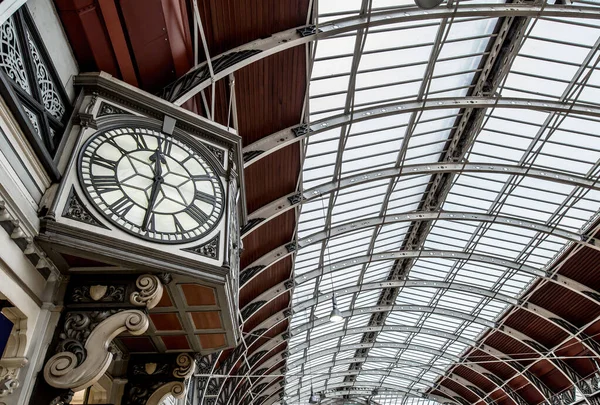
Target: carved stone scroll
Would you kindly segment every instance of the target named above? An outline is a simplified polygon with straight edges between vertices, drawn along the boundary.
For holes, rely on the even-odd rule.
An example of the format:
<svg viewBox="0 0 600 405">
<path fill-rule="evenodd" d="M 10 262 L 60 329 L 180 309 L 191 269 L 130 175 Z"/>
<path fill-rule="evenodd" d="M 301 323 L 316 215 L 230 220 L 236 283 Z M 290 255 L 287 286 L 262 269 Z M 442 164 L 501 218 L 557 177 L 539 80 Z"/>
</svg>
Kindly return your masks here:
<svg viewBox="0 0 600 405">
<path fill-rule="evenodd" d="M 138 277 L 136 284 L 138 291 L 133 292 L 130 296 L 130 303 L 137 306 L 144 306 L 150 309 L 154 308 L 157 305 L 161 298 L 163 293 L 163 286 L 159 278 L 153 275 L 146 274 Z"/>
<path fill-rule="evenodd" d="M 76 355 L 69 351 L 63 351 L 54 355 L 49 359 L 44 368 L 44 377 L 48 384 L 54 387 L 64 389 L 70 389 L 74 391 L 80 391 L 92 385 L 103 375 L 110 365 L 113 355 L 108 349 L 113 339 L 122 332 L 127 331 L 133 335 L 141 335 L 147 330 L 149 323 L 147 316 L 139 310 L 126 310 L 112 315 L 97 325 L 89 335 L 84 346 L 86 353 L 85 359 L 80 361 Z"/>
<path fill-rule="evenodd" d="M 193 375 L 195 368 L 195 361 L 190 355 L 186 354 L 180 354 L 176 360 L 177 367 L 173 370 L 173 376 L 176 378 L 186 379 L 191 377 Z"/>
</svg>

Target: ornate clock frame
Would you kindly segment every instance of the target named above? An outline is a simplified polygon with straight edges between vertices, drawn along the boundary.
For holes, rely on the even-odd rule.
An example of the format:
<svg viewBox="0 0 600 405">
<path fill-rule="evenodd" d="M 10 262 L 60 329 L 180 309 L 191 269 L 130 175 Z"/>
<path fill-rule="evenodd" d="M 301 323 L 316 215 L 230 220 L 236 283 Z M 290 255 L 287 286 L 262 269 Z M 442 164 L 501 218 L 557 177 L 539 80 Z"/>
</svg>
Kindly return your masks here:
<svg viewBox="0 0 600 405">
<path fill-rule="evenodd" d="M 214 291 L 225 338 L 222 346 L 206 348 L 196 342 L 189 349 L 205 354 L 235 346 L 240 337 L 237 296 L 240 246 L 239 223 L 245 223 L 246 210 L 245 204 L 241 139 L 235 132 L 113 78 L 105 73 L 81 74 L 74 80 L 80 91 L 72 121 L 65 134 L 65 149 L 59 167 L 62 173 L 62 181 L 48 192 L 38 241 L 59 269 L 66 274 L 129 274 L 134 273 L 171 274 L 176 283 L 179 279 L 198 284 Z M 77 162 L 82 145 L 99 130 L 142 123 L 175 137 L 181 137 L 196 144 L 214 167 L 219 168 L 218 174 L 224 191 L 223 202 L 225 206 L 217 225 L 199 239 L 180 243 L 160 243 L 144 239 L 124 231 L 102 215 L 89 200 L 78 179 Z M 96 265 L 84 270 L 70 263 L 72 256 Z M 190 331 L 188 337 L 199 332 Z"/>
</svg>

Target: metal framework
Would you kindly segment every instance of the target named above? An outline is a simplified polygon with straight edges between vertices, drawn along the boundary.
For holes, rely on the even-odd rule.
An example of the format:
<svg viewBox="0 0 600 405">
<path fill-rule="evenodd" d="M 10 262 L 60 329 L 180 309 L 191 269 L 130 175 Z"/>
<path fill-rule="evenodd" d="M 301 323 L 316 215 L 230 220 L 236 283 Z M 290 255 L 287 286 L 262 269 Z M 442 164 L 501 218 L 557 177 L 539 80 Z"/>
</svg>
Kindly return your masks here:
<svg viewBox="0 0 600 405">
<path fill-rule="evenodd" d="M 514 166 L 513 165 L 465 163 L 435 163 L 428 164 L 407 165 L 401 168 L 395 168 L 371 171 L 343 178 L 337 181 L 325 183 L 304 191 L 303 193 L 295 192 L 280 198 L 255 211 L 248 216 L 248 225 L 244 230 L 243 237 L 255 230 L 261 225 L 291 209 L 298 207 L 302 204 L 320 198 L 331 193 L 335 193 L 345 188 L 359 185 L 378 180 L 394 178 L 402 176 L 414 176 L 426 174 L 449 173 L 473 173 L 506 174 L 524 176 L 594 189 L 600 189 L 600 185 L 582 176 L 569 175 L 556 171 Z"/>
<path fill-rule="evenodd" d="M 407 101 L 386 104 L 375 107 L 354 110 L 352 114 L 342 114 L 334 116 L 306 125 L 291 127 L 263 138 L 244 148 L 243 152 L 245 157 L 246 167 L 263 157 L 278 150 L 309 137 L 352 123 L 381 118 L 399 114 L 406 114 L 433 110 L 465 108 L 480 109 L 492 108 L 521 109 L 561 113 L 567 113 L 593 117 L 600 117 L 600 108 L 590 105 L 583 105 L 535 99 L 480 97 L 458 97 L 454 98 L 431 98 L 426 101 Z"/>
<path fill-rule="evenodd" d="M 293 292 L 291 308 L 261 324 L 225 362 L 212 380 L 234 372 L 244 378 L 225 378 L 212 398 L 227 404 L 303 403 L 311 390 L 326 396 L 322 403 L 336 403 L 338 398 L 378 404 L 408 404 L 409 399 L 467 405 L 469 396 L 490 405 L 501 392 L 516 405 L 528 405 L 514 382 L 521 379 L 546 404 L 596 403 L 588 381 L 575 362 L 566 361 L 555 353 L 569 343 L 600 358 L 600 346 L 586 330 L 599 321 L 597 317 L 579 328 L 571 320 L 529 301 L 534 293 L 552 284 L 573 292 L 584 303 L 599 307 L 600 294 L 577 279 L 560 274 L 562 263 L 577 252 L 599 249 L 592 224 L 600 208 L 600 146 L 595 135 L 600 131 L 600 108 L 594 95 L 600 88 L 592 78 L 600 58 L 600 7 L 591 3 L 560 6 L 532 0 L 500 4 L 453 3 L 427 11 L 406 7 L 374 8 L 375 1 L 363 0 L 355 11 L 342 4 L 315 4 L 315 23 L 281 32 L 211 58 L 205 47 L 206 60 L 165 90 L 163 96 L 179 105 L 214 83 L 257 60 L 295 46 L 307 44 L 311 79 L 304 123 L 267 136 L 244 148 L 245 168 L 280 149 L 298 142 L 303 146 L 302 184 L 297 192 L 282 197 L 253 212 L 241 233 L 246 236 L 282 213 L 294 209 L 299 213 L 296 238 L 253 262 L 239 274 L 242 289 L 276 262 L 291 256 L 294 262 L 294 278 L 270 288 L 240 310 L 244 323 L 279 296 Z M 525 329 L 506 326 L 508 316 L 527 312 L 568 336 L 552 347 L 539 343 Z M 467 359 L 472 350 L 478 350 L 511 368 L 508 380 Z M 487 344 L 487 336 L 500 334 L 530 351 L 531 360 L 525 364 L 518 355 Z M 546 364 L 558 371 L 558 379 L 574 388 L 561 392 L 545 383 L 532 366 Z M 494 387 L 486 391 L 455 370 L 462 364 Z M 256 347 L 251 345 L 285 319 L 290 329 Z M 328 315 L 334 295 L 345 319 L 342 324 L 329 324 Z M 206 110 L 212 112 L 215 102 L 204 97 Z M 443 383 L 452 380 L 455 392 Z"/>
<path fill-rule="evenodd" d="M 212 58 L 197 66 L 173 83 L 165 88 L 161 97 L 180 105 L 216 81 L 256 61 L 284 50 L 318 40 L 365 28 L 407 22 L 448 18 L 477 17 L 484 17 L 488 18 L 509 16 L 530 17 L 542 16 L 547 17 L 596 19 L 600 18 L 598 10 L 592 7 L 569 7 L 532 4 L 489 4 L 461 6 L 454 9 L 441 8 L 427 11 L 411 8 L 401 7 L 351 18 L 330 21 L 317 27 L 312 24 L 277 33 L 266 39 L 254 41 Z"/>
</svg>

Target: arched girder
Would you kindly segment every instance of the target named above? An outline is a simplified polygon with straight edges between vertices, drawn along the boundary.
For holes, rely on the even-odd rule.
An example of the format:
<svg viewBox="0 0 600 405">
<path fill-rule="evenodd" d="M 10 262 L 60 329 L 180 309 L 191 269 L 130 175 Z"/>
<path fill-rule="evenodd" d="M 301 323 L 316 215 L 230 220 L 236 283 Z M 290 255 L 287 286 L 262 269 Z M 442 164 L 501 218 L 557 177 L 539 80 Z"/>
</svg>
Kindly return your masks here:
<svg viewBox="0 0 600 405">
<path fill-rule="evenodd" d="M 337 383 L 324 391 L 325 396 L 337 391 L 337 389 L 351 386 L 351 389 L 355 390 L 364 388 L 363 392 L 370 391 L 377 388 L 380 394 L 388 389 L 408 395 L 420 398 L 424 397 L 423 393 L 414 394 L 405 388 L 397 385 L 385 382 L 383 383 L 347 381 L 347 382 Z M 437 389 L 452 398 L 463 398 L 453 391 L 446 387 L 442 389 Z"/>
<path fill-rule="evenodd" d="M 276 381 L 274 381 L 264 387 L 258 392 L 254 395 L 256 396 L 255 401 L 248 405 L 257 405 L 263 403 L 266 399 L 270 397 L 274 394 L 283 391 L 284 388 Z M 239 403 L 234 405 L 247 405 L 244 401 L 250 392 L 248 391 L 241 399 Z M 257 400 L 261 398 L 265 398 L 261 401 Z"/>
<path fill-rule="evenodd" d="M 577 327 L 571 323 L 559 316 L 546 309 L 532 303 L 526 302 L 520 307 L 533 314 L 534 314 L 564 331 L 573 339 L 577 341 L 587 348 L 592 353 L 597 357 L 600 358 L 600 344 L 594 340 Z"/>
<path fill-rule="evenodd" d="M 356 357 L 345 359 L 337 359 L 330 363 L 325 363 L 311 367 L 311 372 L 318 372 L 324 369 L 328 369 L 340 365 L 349 365 L 355 363 L 362 363 L 368 360 L 373 362 L 382 363 L 390 363 L 398 366 L 402 366 L 420 368 L 426 368 L 431 372 L 443 376 L 449 371 L 445 368 L 438 368 L 434 365 L 427 363 L 422 363 L 412 360 L 399 360 L 394 357 L 381 357 L 368 355 L 368 357 Z M 476 364 L 463 365 L 469 368 L 473 371 L 493 384 L 495 388 L 490 391 L 503 390 L 497 382 L 501 379 L 497 376 L 489 377 L 493 374 L 488 370 Z M 509 391 L 509 395 L 517 405 L 527 405 L 527 402 L 517 393 L 513 391 Z M 293 376 L 293 370 L 288 370 Z M 471 386 L 477 384 L 470 382 Z"/>
<path fill-rule="evenodd" d="M 551 390 L 547 387 L 534 375 L 524 375 L 514 364 L 508 363 L 508 366 L 514 370 L 517 374 L 521 375 L 532 384 L 544 398 L 549 398 L 552 394 Z M 467 367 L 491 381 L 500 389 L 502 387 L 496 382 L 502 378 L 494 375 L 491 371 L 475 364 L 463 364 Z M 485 344 L 481 350 L 500 361 L 510 359 L 506 354 Z M 514 339 L 517 340 L 513 329 L 506 327 L 502 329 L 492 329 L 510 336 Z M 515 402 L 521 404 L 524 402 L 520 396 L 513 391 L 504 389 Z M 288 364 L 288 368 L 294 368 L 304 363 L 308 360 L 305 358 Z M 426 334 L 430 334 L 438 337 L 442 336 L 439 331 L 425 329 L 420 332 Z M 437 351 L 432 351 L 428 347 L 426 353 L 437 355 L 441 357 L 445 357 L 443 352 Z M 460 341 L 470 346 L 475 345 L 474 341 L 465 342 L 462 337 Z M 452 358 L 448 358 L 449 361 L 456 363 Z M 365 347 L 369 347 L 370 344 L 364 344 Z M 343 345 L 340 349 L 345 348 Z M 540 360 L 545 359 L 540 357 Z M 409 345 L 408 348 L 413 347 Z"/>
<path fill-rule="evenodd" d="M 424 288 L 453 290 L 498 300 L 510 304 L 517 305 L 519 300 L 504 294 L 467 284 L 432 280 L 412 280 L 390 281 L 367 283 L 357 286 L 338 288 L 330 292 L 322 294 L 310 299 L 300 302 L 294 304 L 294 313 L 298 312 L 323 302 L 327 302 L 331 300 L 334 294 L 338 297 L 365 291 L 376 290 L 387 288 Z"/>
<path fill-rule="evenodd" d="M 394 370 L 346 370 L 344 371 L 336 372 L 326 375 L 318 376 L 310 378 L 311 384 L 327 380 L 331 378 L 362 375 L 360 376 L 390 376 L 396 379 L 406 380 L 416 384 L 422 384 L 432 388 L 434 387 L 434 382 L 428 383 L 415 377 L 401 373 L 394 372 Z M 473 383 L 458 375 L 450 373 L 445 376 L 467 390 L 471 392 L 481 400 L 484 400 L 485 393 L 482 396 L 482 391 Z M 431 366 L 427 364 L 422 364 L 418 367 L 414 367 L 427 371 L 431 370 Z M 301 384 L 286 384 L 286 389 L 293 389 L 296 387 L 300 388 Z M 442 371 L 438 371 L 437 374 L 444 376 L 446 374 Z M 311 368 L 311 373 L 315 373 L 317 371 Z M 324 387 L 328 387 L 326 383 Z"/>
<path fill-rule="evenodd" d="M 286 340 L 280 340 L 277 344 L 269 348 L 266 353 L 265 353 L 254 361 L 254 364 L 251 364 L 246 374 L 246 378 L 250 381 L 251 387 L 257 384 L 249 379 L 248 374 L 252 375 L 255 370 L 255 364 L 257 364 L 265 358 L 269 358 L 265 363 L 261 364 L 261 369 L 267 368 L 271 368 L 275 365 L 285 360 L 286 356 L 282 354 L 284 352 L 274 352 L 275 348 Z M 235 394 L 240 387 L 244 379 L 239 379 L 234 388 L 233 393 Z M 232 395 L 225 404 L 229 404 L 234 397 L 234 395 Z M 257 380 L 261 380 L 264 378 L 261 377 Z M 265 372 L 263 375 L 267 374 Z M 279 337 L 283 335 L 279 335 Z"/>
<path fill-rule="evenodd" d="M 311 339 L 310 342 L 305 342 L 296 346 L 290 346 L 288 353 L 292 355 L 308 347 L 313 344 L 323 343 L 335 338 L 356 334 L 362 334 L 372 332 L 390 332 L 413 333 L 421 333 L 446 339 L 454 340 L 467 345 L 471 345 L 475 343 L 475 341 L 453 334 L 439 330 L 428 328 L 414 326 L 396 325 L 384 325 L 386 326 L 364 327 L 347 329 L 325 335 L 318 338 Z"/>
<path fill-rule="evenodd" d="M 384 370 L 346 370 L 344 371 L 336 372 L 326 376 L 319 376 L 310 378 L 310 382 L 315 387 L 315 392 L 322 386 L 317 384 L 332 378 L 361 375 L 380 376 L 385 376 L 390 375 L 396 378 L 417 383 L 423 383 L 417 378 L 409 375 L 391 374 Z M 293 385 L 286 384 L 286 391 L 294 391 L 299 392 L 303 387 L 305 390 L 305 386 Z M 411 391 L 415 396 L 421 391 L 411 390 Z M 326 383 L 322 385 L 325 390 L 328 390 L 328 385 Z M 470 391 L 466 386 L 459 382 L 458 384 Z M 483 398 L 476 394 L 481 400 Z"/>
<path fill-rule="evenodd" d="M 289 280 L 278 284 L 265 291 L 243 307 L 240 312 L 242 315 L 243 323 L 250 319 L 263 308 L 269 304 L 278 297 L 292 290 L 293 282 Z"/>
<path fill-rule="evenodd" d="M 447 368 L 439 368 L 434 365 L 413 360 L 408 360 L 398 359 L 395 357 L 369 356 L 371 355 L 363 357 L 354 357 L 342 359 L 337 359 L 331 362 L 322 363 L 315 366 L 310 366 L 311 373 L 317 373 L 322 370 L 341 365 L 348 365 L 354 363 L 363 363 L 367 361 L 382 363 L 390 363 L 399 366 L 419 368 L 430 368 L 435 374 L 443 375 L 447 372 Z M 288 372 L 293 377 L 295 374 L 293 369 L 288 368 Z M 290 377 L 287 375 L 286 379 Z M 288 383 L 286 386 L 290 386 Z"/>
<path fill-rule="evenodd" d="M 428 175 L 442 173 L 490 173 L 514 175 L 535 178 L 543 180 L 556 182 L 589 189 L 600 189 L 600 185 L 593 181 L 582 176 L 567 175 L 558 171 L 529 168 L 523 166 L 479 163 L 440 163 L 436 162 L 428 164 L 405 165 L 401 168 L 392 168 L 369 171 L 356 175 L 348 176 L 334 182 L 328 182 L 304 191 L 291 193 L 274 201 L 255 211 L 248 216 L 248 222 L 255 226 L 245 228 L 242 237 L 246 236 L 268 221 L 302 204 L 339 190 L 379 180 L 407 176 Z"/>
<path fill-rule="evenodd" d="M 424 398 L 434 400 L 441 404 L 468 405 L 463 403 L 462 403 L 451 397 L 454 393 L 450 390 L 444 390 L 443 394 L 448 395 L 448 397 L 444 397 L 433 394 L 422 394 L 418 396 L 409 396 L 415 398 Z M 359 395 L 365 397 L 371 396 L 371 392 L 365 390 L 349 388 L 349 389 L 328 393 L 326 398 L 342 398 L 348 395 L 356 396 Z M 391 389 L 378 389 L 378 396 L 391 396 L 395 398 L 406 396 L 406 393 L 398 393 L 398 391 Z"/>
<path fill-rule="evenodd" d="M 517 262 L 509 260 L 499 256 L 479 254 L 466 251 L 427 249 L 420 249 L 416 250 L 408 250 L 390 251 L 361 256 L 350 257 L 340 261 L 316 268 L 295 278 L 299 284 L 304 281 L 336 270 L 338 271 L 350 267 L 380 261 L 392 261 L 405 259 L 432 258 L 451 260 L 468 260 L 508 268 L 538 277 L 545 277 L 547 273 L 543 270 Z"/>
<path fill-rule="evenodd" d="M 494 265 L 502 266 L 521 271 L 540 277 L 546 276 L 546 272 L 531 266 L 524 265 L 517 262 L 510 261 L 498 256 L 475 254 L 461 251 L 441 250 L 429 249 L 431 250 L 404 250 L 389 252 L 391 251 L 369 255 L 352 257 L 347 259 L 316 268 L 312 271 L 296 278 L 296 280 L 305 280 L 318 275 L 326 274 L 334 270 L 339 270 L 348 267 L 378 261 L 416 258 L 420 257 L 443 258 L 450 260 L 457 260 L 468 259 L 481 262 L 485 262 Z M 255 268 L 259 268 L 259 271 L 253 275 L 252 279 L 269 267 L 286 257 L 292 254 L 296 251 L 296 247 L 295 243 L 292 242 L 274 249 L 246 267 L 243 271 L 249 271 Z"/>
<path fill-rule="evenodd" d="M 572 333 L 556 345 L 551 349 L 550 348 L 550 353 L 555 353 L 559 349 L 569 342 L 574 339 L 578 341 L 582 340 L 579 337 L 580 335 L 585 336 L 584 331 L 593 325 L 600 321 L 600 316 L 597 317 L 580 328 L 579 330 L 573 337 Z M 483 350 L 489 348 L 486 344 L 481 343 L 474 349 Z M 523 367 L 521 374 L 522 375 L 533 365 L 536 363 L 534 361 L 527 366 Z M 508 384 L 512 379 L 512 378 L 503 381 L 502 387 Z"/>
<path fill-rule="evenodd" d="M 369 388 L 362 391 L 361 395 L 371 395 L 371 390 L 379 388 L 380 391 L 385 388 L 392 389 L 403 396 L 408 396 L 418 398 L 423 398 L 423 393 L 393 384 L 387 383 L 379 384 L 375 382 L 344 382 L 340 383 L 337 383 L 321 391 L 315 388 L 315 393 L 323 393 L 327 398 L 338 388 L 346 387 L 352 384 L 352 389 Z M 294 395 L 289 395 L 286 389 L 286 398 L 295 398 L 302 399 L 297 391 Z M 451 395 L 462 398 L 461 396 L 450 390 L 449 390 L 452 394 Z"/>
<path fill-rule="evenodd" d="M 255 341 L 261 338 L 280 323 L 289 319 L 285 314 L 285 310 L 273 314 L 250 331 L 244 338 L 252 336 L 252 339 L 250 343 L 246 345 L 246 349 L 236 358 L 231 361 L 231 364 L 225 372 L 229 374 L 235 365 L 247 355 L 249 349 Z M 208 388 L 208 382 L 213 378 L 212 375 L 215 371 L 214 368 L 211 372 L 211 376 L 209 376 L 206 385 Z M 219 393 L 222 387 L 226 382 L 225 378 L 221 383 Z M 234 356 L 236 351 L 232 351 L 229 356 Z M 241 380 L 236 386 L 240 384 Z M 281 334 L 277 336 L 282 336 Z"/>
<path fill-rule="evenodd" d="M 423 211 L 421 212 L 415 212 L 395 214 L 378 217 L 362 218 L 358 220 L 335 226 L 299 239 L 297 243 L 297 248 L 301 249 L 316 243 L 322 242 L 326 239 L 338 237 L 353 232 L 360 230 L 379 226 L 407 222 L 436 221 L 460 221 L 489 222 L 547 234 L 573 242 L 582 244 L 594 249 L 600 250 L 600 247 L 596 247 L 593 243 L 588 243 L 583 235 L 559 228 L 548 226 L 542 223 L 509 216 L 484 214 L 469 212 L 437 211 Z"/>
<path fill-rule="evenodd" d="M 257 393 L 254 393 L 257 397 L 261 395 L 272 383 L 276 379 L 280 378 L 284 381 L 283 377 L 277 376 L 274 377 L 270 375 L 273 368 L 277 366 L 284 359 L 280 359 L 278 362 L 274 362 L 271 360 L 269 360 L 270 365 L 265 366 L 266 369 L 262 376 L 258 378 L 253 382 L 251 384 L 247 391 L 242 395 L 240 399 L 240 403 L 243 403 L 245 399 L 255 386 L 259 386 L 258 382 L 266 378 L 271 379 L 272 382 L 270 383 Z M 226 404 L 230 404 L 233 394 L 229 399 Z"/>
<path fill-rule="evenodd" d="M 354 110 L 352 114 L 341 114 L 317 121 L 308 125 L 304 125 L 288 128 L 265 137 L 245 147 L 243 151 L 245 158 L 245 167 L 274 152 L 316 134 L 356 122 L 379 118 L 400 114 L 442 109 L 458 109 L 463 108 L 480 109 L 495 108 L 528 109 L 549 112 L 565 113 L 595 117 L 600 117 L 600 108 L 586 105 L 534 99 L 513 98 L 477 97 L 457 97 L 453 98 L 429 98 L 424 101 L 406 101 L 393 103 L 372 107 Z"/>
<path fill-rule="evenodd" d="M 581 378 L 577 372 L 563 360 L 558 358 L 552 353 L 550 353 L 548 348 L 525 334 L 512 328 L 503 325 L 497 329 L 506 335 L 523 344 L 532 350 L 540 356 L 540 360 L 548 360 L 567 380 L 572 387 L 577 387 L 578 383 Z M 589 400 L 584 396 L 585 402 L 589 404 Z"/>
<path fill-rule="evenodd" d="M 451 260 L 470 260 L 505 267 L 524 272 L 543 279 L 568 289 L 600 306 L 600 293 L 582 284 L 561 275 L 555 275 L 549 278 L 547 272 L 536 268 L 507 260 L 501 257 L 457 251 L 433 250 L 405 250 L 396 252 L 386 252 L 369 255 L 352 257 L 317 268 L 296 278 L 299 284 L 310 279 L 354 266 L 380 261 L 414 258 L 441 258 Z M 282 254 L 292 254 L 285 246 L 273 250 L 253 264 L 261 261 L 265 264 L 269 260 L 280 261 Z M 393 285 L 384 285 L 389 282 L 373 283 L 373 288 L 377 288 L 394 287 Z M 331 293 L 319 296 L 319 300 L 331 299 Z M 476 287 L 468 287 L 466 293 L 472 288 L 472 292 L 476 294 L 480 292 Z M 270 266 L 265 266 L 253 276 L 255 277 Z M 280 293 L 285 293 L 289 288 L 284 291 L 281 287 L 273 287 L 274 290 L 281 289 Z M 359 287 L 350 287 L 341 290 L 351 290 Z M 435 285 L 423 286 L 426 287 L 435 287 Z M 514 302 L 507 298 L 507 302 Z M 374 285 L 380 283 L 380 287 Z M 256 298 L 253 302 L 259 302 Z M 482 296 L 486 293 L 482 291 Z"/>
<path fill-rule="evenodd" d="M 389 330 L 389 331 L 421 333 L 453 340 L 460 342 L 468 346 L 474 346 L 476 342 L 462 337 L 445 332 L 431 329 L 405 326 L 383 326 L 385 327 L 356 328 L 328 335 L 311 341 L 311 344 L 333 338 L 345 335 L 357 334 L 374 331 L 382 331 Z M 528 345 L 528 341 L 534 340 L 519 332 L 507 326 L 493 329 L 493 330 L 504 334 L 519 342 L 524 345 Z M 483 368 L 475 364 L 464 365 L 489 380 L 499 388 L 501 387 L 497 384 L 498 377 L 494 378 L 490 378 L 487 374 L 493 374 L 488 370 Z M 291 356 L 309 345 L 307 342 L 303 344 L 289 348 L 288 352 Z M 509 393 L 515 403 L 522 404 L 525 402 L 517 393 Z M 494 352 L 490 354 L 500 360 L 504 359 L 508 357 L 502 352 Z M 544 354 L 538 352 L 541 360 L 547 359 Z M 544 385 L 540 385 L 541 389 L 548 390 Z M 324 367 L 330 363 L 325 363 L 318 368 Z M 494 356 L 499 353 L 503 356 Z M 535 384 L 540 384 L 540 381 L 536 381 Z M 311 371 L 317 368 L 311 367 Z M 518 340 L 523 337 L 524 341 Z M 353 362 L 359 362 L 358 360 Z"/>
<path fill-rule="evenodd" d="M 431 288 L 455 290 L 499 300 L 514 305 L 519 305 L 520 301 L 517 299 L 504 294 L 467 284 L 432 280 L 409 280 L 389 281 L 366 283 L 359 286 L 346 287 L 335 289 L 327 293 L 321 294 L 314 298 L 294 304 L 294 313 L 298 312 L 322 302 L 326 302 L 331 300 L 334 294 L 338 297 L 363 291 L 387 288 Z M 540 277 L 542 279 L 570 290 L 598 305 L 600 296 L 595 290 L 588 288 L 563 276 L 555 276 L 553 277 Z"/>
<path fill-rule="evenodd" d="M 453 317 L 471 322 L 481 323 L 491 329 L 505 333 L 505 331 L 498 329 L 494 323 L 471 316 L 470 320 L 468 319 L 469 315 L 455 311 L 423 306 L 379 306 L 370 308 L 359 309 L 358 314 L 390 311 L 393 307 L 407 311 L 438 313 L 447 316 Z M 538 378 L 534 375 L 530 373 L 523 374 L 522 369 L 512 362 L 505 363 L 518 374 L 522 375 L 527 380 L 528 380 L 541 396 L 547 400 L 553 395 L 552 391 Z M 479 349 L 500 360 L 513 360 L 503 353 L 487 345 L 482 345 Z M 298 326 L 291 331 L 291 335 L 300 331 L 305 330 L 307 326 L 315 326 L 315 321 Z M 418 347 L 428 353 L 442 357 L 447 354 L 428 348 Z M 358 345 L 357 349 L 374 347 L 372 343 Z M 355 310 L 343 312 L 344 317 L 354 315 Z M 414 350 L 416 346 L 410 345 L 403 345 L 406 347 L 398 347 L 404 349 L 408 348 Z M 287 366 L 291 368 L 302 362 L 296 361 Z M 321 324 L 326 323 L 322 320 L 316 320 Z M 458 360 L 453 360 L 449 360 L 458 363 Z M 375 341 L 375 346 L 379 343 Z"/>
<path fill-rule="evenodd" d="M 451 363 L 456 362 L 460 359 L 456 356 L 454 356 L 436 349 L 426 346 L 401 343 L 387 342 L 374 342 L 370 343 L 366 343 L 346 344 L 321 350 L 311 354 L 310 358 L 315 358 L 332 354 L 342 351 L 354 350 L 366 348 L 375 348 L 390 349 L 394 350 L 399 349 L 408 349 L 442 357 Z M 288 361 L 287 367 L 290 369 L 308 361 L 304 358 L 293 361 Z"/>
<path fill-rule="evenodd" d="M 314 25 L 307 25 L 294 28 L 274 34 L 267 38 L 256 40 L 211 58 L 214 71 L 212 76 L 206 62 L 196 66 L 177 80 L 165 87 L 160 96 L 177 105 L 181 105 L 212 83 L 256 61 L 276 53 L 316 40 L 364 28 L 415 21 L 434 20 L 445 18 L 484 17 L 494 18 L 506 16 L 528 17 L 545 16 L 550 17 L 599 19 L 598 11 L 591 7 L 564 7 L 552 5 L 543 6 L 525 3 L 526 4 L 498 4 L 462 6 L 450 8 L 441 7 L 430 10 L 421 10 L 416 8 L 400 7 L 347 18 L 325 22 L 316 29 Z"/>
<path fill-rule="evenodd" d="M 342 317 L 347 318 L 357 315 L 370 314 L 380 312 L 404 312 L 429 313 L 459 319 L 466 322 L 477 323 L 490 328 L 495 328 L 495 323 L 486 319 L 456 310 L 429 306 L 425 305 L 377 305 L 375 306 L 351 309 L 353 310 L 342 311 Z M 293 336 L 300 332 L 306 331 L 307 329 L 312 328 L 329 323 L 328 317 L 324 317 L 319 319 L 307 322 L 297 326 L 290 330 L 290 335 Z"/>
</svg>

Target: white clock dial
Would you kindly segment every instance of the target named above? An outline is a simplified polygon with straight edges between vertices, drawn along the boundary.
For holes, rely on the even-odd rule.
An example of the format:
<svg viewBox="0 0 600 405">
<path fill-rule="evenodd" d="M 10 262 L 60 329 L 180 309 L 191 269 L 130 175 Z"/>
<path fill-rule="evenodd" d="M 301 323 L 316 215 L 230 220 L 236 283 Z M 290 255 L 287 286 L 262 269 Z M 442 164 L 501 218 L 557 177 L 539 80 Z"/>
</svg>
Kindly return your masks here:
<svg viewBox="0 0 600 405">
<path fill-rule="evenodd" d="M 128 232 L 146 239 L 166 243 L 182 243 L 200 238 L 210 232 L 218 222 L 223 212 L 224 191 L 219 178 L 214 169 L 196 148 L 185 142 L 152 129 L 137 127 L 126 127 L 108 130 L 93 135 L 82 148 L 79 159 L 79 177 L 81 185 L 88 197 L 108 220 Z"/>
</svg>

